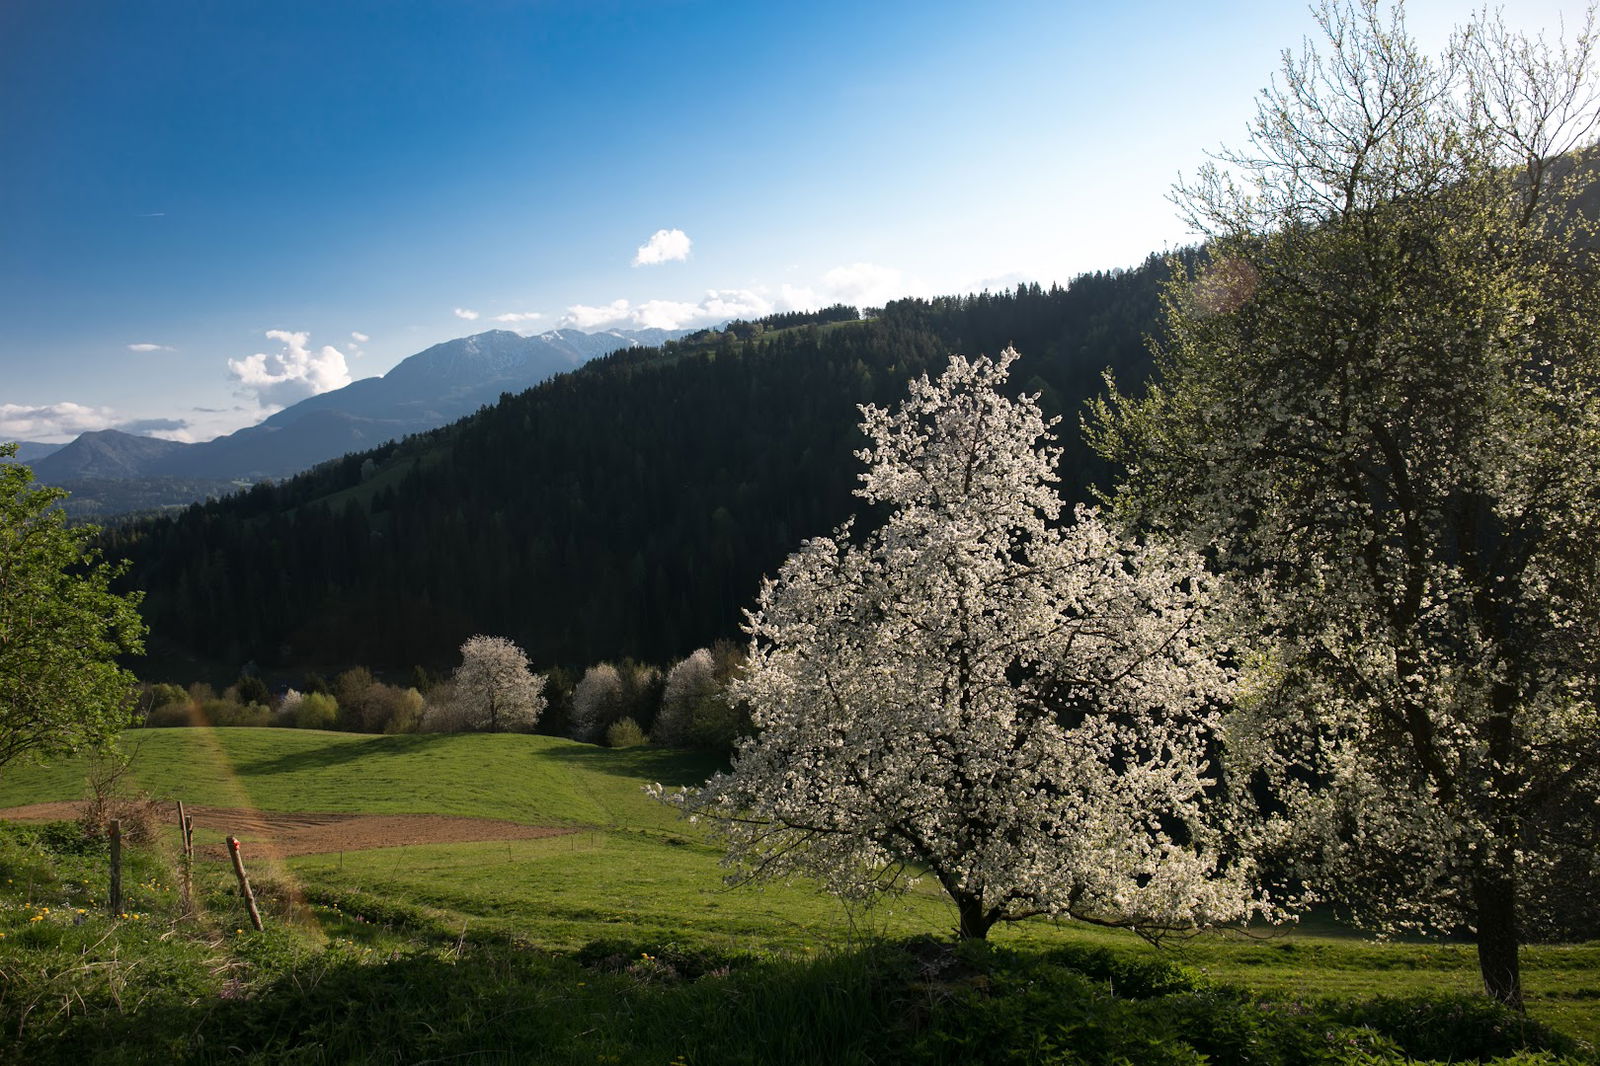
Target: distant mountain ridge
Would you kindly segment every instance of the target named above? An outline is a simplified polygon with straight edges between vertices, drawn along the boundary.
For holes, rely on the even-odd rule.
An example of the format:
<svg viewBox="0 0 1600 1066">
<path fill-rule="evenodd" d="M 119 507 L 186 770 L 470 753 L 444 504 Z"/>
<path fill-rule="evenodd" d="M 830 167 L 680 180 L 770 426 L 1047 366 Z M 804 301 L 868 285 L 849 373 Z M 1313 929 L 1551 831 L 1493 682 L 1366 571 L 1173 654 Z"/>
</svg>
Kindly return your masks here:
<svg viewBox="0 0 1600 1066">
<path fill-rule="evenodd" d="M 858 488 L 861 404 L 893 405 L 920 374 L 941 371 L 952 352 L 994 354 L 1011 345 L 1024 353 L 1011 378 L 1017 391 L 1038 394 L 1045 413 L 1061 416 L 1059 473 L 1064 496 L 1090 501 L 1090 484 L 1109 484 L 1110 471 L 1073 428 L 1085 400 L 1103 393 L 1106 368 L 1125 389 L 1138 387 L 1153 363 L 1144 338 L 1157 330 L 1168 261 L 1154 257 L 1136 270 L 1079 277 L 1070 287 L 891 302 L 869 314 L 787 316 L 737 323 L 666 344 L 611 354 L 445 426 L 204 507 L 106 531 L 106 555 L 131 559 L 128 586 L 143 589 L 153 657 L 146 676 L 193 676 L 195 661 L 216 663 L 220 680 L 251 660 L 263 669 L 337 672 L 355 662 L 396 671 L 453 666 L 462 641 L 475 633 L 498 633 L 518 643 L 535 663 L 581 668 L 606 658 L 663 662 L 740 633 L 741 609 L 804 538 L 825 535 L 861 506 Z"/>
<path fill-rule="evenodd" d="M 342 455 L 443 426 L 498 400 L 502 393 L 522 391 L 601 355 L 627 348 L 657 345 L 689 331 L 644 330 L 591 332 L 557 330 L 526 337 L 508 330 L 494 330 L 437 344 L 400 362 L 384 376 L 359 380 L 342 388 L 307 398 L 254 425 L 208 442 L 186 444 L 109 430 L 87 433 L 32 462 L 39 481 L 71 488 L 76 483 L 96 481 L 93 514 L 116 513 L 116 493 L 106 491 L 120 480 L 139 481 L 138 506 L 148 507 L 153 499 L 167 505 L 193 502 L 197 482 L 227 483 L 286 477 Z M 161 479 L 172 479 L 170 500 L 158 492 Z"/>
<path fill-rule="evenodd" d="M 113 429 L 86 432 L 33 464 L 36 476 L 45 481 L 51 480 L 51 474 L 40 471 L 70 471 L 73 478 L 101 478 L 112 479 L 142 477 L 145 471 L 190 446 L 179 442 L 131 434 Z"/>
<path fill-rule="evenodd" d="M 18 448 L 15 461 L 26 464 L 31 464 L 62 448 L 65 445 L 28 441 L 16 441 Z M 1 438 L 0 443 L 12 443 Z"/>
</svg>

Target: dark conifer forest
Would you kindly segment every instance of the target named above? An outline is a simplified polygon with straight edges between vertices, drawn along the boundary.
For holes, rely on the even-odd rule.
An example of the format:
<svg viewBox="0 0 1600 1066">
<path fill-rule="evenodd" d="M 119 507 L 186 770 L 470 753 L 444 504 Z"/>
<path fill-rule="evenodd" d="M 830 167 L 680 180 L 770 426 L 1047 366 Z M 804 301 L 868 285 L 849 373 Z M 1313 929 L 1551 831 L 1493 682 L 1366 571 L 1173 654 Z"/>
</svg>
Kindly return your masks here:
<svg viewBox="0 0 1600 1066">
<path fill-rule="evenodd" d="M 144 610 L 152 631 L 146 676 L 193 675 L 196 664 L 226 674 L 251 661 L 263 669 L 336 669 L 354 662 L 395 669 L 449 666 L 463 640 L 476 632 L 504 635 L 524 646 L 536 665 L 579 664 L 627 656 L 660 663 L 720 638 L 734 637 L 761 580 L 806 538 L 827 533 L 854 511 L 859 403 L 892 404 L 915 375 L 941 370 L 948 353 L 993 354 L 1010 344 L 1024 354 L 1012 381 L 1060 417 L 1064 494 L 1081 499 L 1109 473 L 1081 442 L 1078 414 L 1109 368 L 1126 385 L 1146 377 L 1166 263 L 1154 257 L 1136 269 L 1085 275 L 1068 286 L 893 303 L 860 319 L 847 309 L 734 324 L 655 348 L 618 351 L 441 429 L 331 462 L 287 481 L 193 507 L 174 517 L 122 525 L 104 533 L 107 555 L 132 560 L 126 583 L 146 591 Z"/>
</svg>

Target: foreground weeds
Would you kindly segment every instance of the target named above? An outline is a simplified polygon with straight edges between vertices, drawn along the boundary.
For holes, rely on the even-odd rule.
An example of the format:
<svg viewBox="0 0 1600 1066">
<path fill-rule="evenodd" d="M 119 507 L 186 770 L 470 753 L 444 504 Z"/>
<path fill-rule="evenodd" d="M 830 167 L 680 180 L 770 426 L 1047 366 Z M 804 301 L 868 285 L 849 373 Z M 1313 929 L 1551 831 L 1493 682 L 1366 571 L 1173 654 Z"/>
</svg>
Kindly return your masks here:
<svg viewBox="0 0 1600 1066">
<path fill-rule="evenodd" d="M 806 955 L 726 952 L 691 943 L 596 940 L 573 952 L 553 953 L 508 936 L 452 929 L 433 912 L 398 901 L 351 895 L 291 899 L 270 894 L 267 932 L 236 926 L 237 902 L 220 881 L 197 886 L 198 915 L 183 917 L 170 869 L 154 850 L 130 849 L 128 910 L 109 916 L 95 892 L 103 880 L 104 846 L 68 825 L 0 829 L 0 1060 L 33 1063 L 168 1062 L 375 1063 L 461 1062 L 714 1064 L 1128 1063 L 1273 1065 L 1493 1061 L 1547 1066 L 1597 1062 L 1590 1048 L 1473 996 L 1330 999 L 1251 994 L 1150 956 L 1090 947 L 1003 948 L 907 938 Z"/>
</svg>

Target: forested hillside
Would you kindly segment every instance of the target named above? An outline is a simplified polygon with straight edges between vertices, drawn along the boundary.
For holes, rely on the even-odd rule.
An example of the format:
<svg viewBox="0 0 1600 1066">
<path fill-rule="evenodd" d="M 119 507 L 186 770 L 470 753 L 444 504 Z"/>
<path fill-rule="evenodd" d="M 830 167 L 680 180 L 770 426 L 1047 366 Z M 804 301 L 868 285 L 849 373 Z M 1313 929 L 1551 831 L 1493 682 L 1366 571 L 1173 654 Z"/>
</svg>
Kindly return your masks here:
<svg viewBox="0 0 1600 1066">
<path fill-rule="evenodd" d="M 546 382 L 445 428 L 338 460 L 291 480 L 106 533 L 107 554 L 132 559 L 128 582 L 145 590 L 155 676 L 178 657 L 198 657 L 224 673 L 250 660 L 265 668 L 335 669 L 354 662 L 393 667 L 448 665 L 464 637 L 479 632 L 506 635 L 526 648 L 534 664 L 581 664 L 628 655 L 660 662 L 721 637 L 733 637 L 761 579 L 806 537 L 826 533 L 855 509 L 858 403 L 897 401 L 911 377 L 941 368 L 948 353 L 994 353 L 1011 343 L 1024 354 L 1012 379 L 1062 418 L 1066 495 L 1081 498 L 1104 471 L 1078 439 L 1078 410 L 1110 366 L 1124 383 L 1144 378 L 1166 264 L 1154 257 L 1137 269 L 1083 276 L 1067 287 L 892 303 L 868 319 L 841 322 L 837 313 L 738 324 L 660 347 L 622 351 Z"/>
</svg>

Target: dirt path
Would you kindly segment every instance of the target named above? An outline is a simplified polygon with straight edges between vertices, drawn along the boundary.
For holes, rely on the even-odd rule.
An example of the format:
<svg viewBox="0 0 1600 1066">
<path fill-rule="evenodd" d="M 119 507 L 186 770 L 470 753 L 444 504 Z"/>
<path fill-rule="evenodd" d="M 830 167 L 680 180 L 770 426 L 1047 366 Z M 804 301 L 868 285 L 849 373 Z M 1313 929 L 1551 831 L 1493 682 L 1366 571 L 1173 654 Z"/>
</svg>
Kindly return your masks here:
<svg viewBox="0 0 1600 1066">
<path fill-rule="evenodd" d="M 249 850 L 281 857 L 424 844 L 531 839 L 571 833 L 571 829 L 534 826 L 499 820 L 431 815 L 377 815 L 334 813 L 260 811 L 245 809 L 196 806 L 187 808 L 197 827 L 238 837 Z M 82 805 L 72 802 L 54 802 L 0 809 L 0 819 L 23 821 L 70 820 L 78 818 Z M 221 844 L 211 846 L 219 856 L 223 853 Z"/>
</svg>

